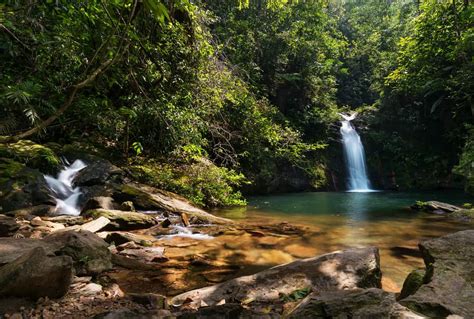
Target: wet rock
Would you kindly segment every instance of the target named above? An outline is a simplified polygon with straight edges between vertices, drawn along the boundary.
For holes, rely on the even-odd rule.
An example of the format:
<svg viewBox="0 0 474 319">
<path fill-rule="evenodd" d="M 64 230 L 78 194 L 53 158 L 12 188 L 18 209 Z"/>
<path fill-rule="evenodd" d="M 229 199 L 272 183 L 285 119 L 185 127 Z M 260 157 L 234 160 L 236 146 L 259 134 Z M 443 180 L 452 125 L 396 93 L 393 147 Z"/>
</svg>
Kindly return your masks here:
<svg viewBox="0 0 474 319">
<path fill-rule="evenodd" d="M 212 215 L 194 206 L 184 198 L 176 194 L 140 184 L 124 184 L 122 185 L 115 185 L 115 192 L 113 196 L 117 201 L 132 201 L 137 208 L 148 210 L 157 210 L 177 214 L 185 213 L 190 217 L 196 218 L 199 223 L 232 224 L 234 221 Z"/>
<path fill-rule="evenodd" d="M 56 255 L 66 255 L 71 257 L 74 261 L 74 266 L 78 275 L 95 275 L 112 268 L 111 258 L 111 254 L 108 248 L 108 244 L 95 234 L 87 231 L 66 231 L 62 232 L 57 232 L 50 235 L 44 239 L 44 242 L 52 246 Z"/>
<path fill-rule="evenodd" d="M 20 256 L 19 258 L 0 268 L 0 296 L 12 296 L 33 298 L 37 298 L 45 296 L 52 298 L 59 298 L 66 294 L 71 283 L 72 277 L 72 267 L 73 263 L 71 257 L 67 256 L 48 256 L 46 250 L 41 247 L 37 247 Z"/>
<path fill-rule="evenodd" d="M 183 304 L 188 300 L 198 304 L 203 301 L 210 306 L 215 305 L 221 300 L 234 301 L 253 300 L 259 302 L 271 302 L 279 299 L 281 294 L 289 294 L 295 290 L 309 288 L 316 292 L 333 290 L 375 287 L 381 287 L 381 275 L 378 250 L 370 247 L 336 252 L 308 259 L 299 260 L 263 271 L 254 275 L 241 277 L 214 286 L 193 290 L 177 296 L 172 299 L 171 304 L 178 306 Z"/>
<path fill-rule="evenodd" d="M 360 289 L 345 291 L 333 291 L 313 294 L 309 296 L 298 305 L 296 309 L 295 308 L 289 317 L 295 319 L 304 318 L 398 318 L 425 318 L 414 313 L 396 302 L 394 294 L 386 292 L 380 289 L 372 288 L 370 289 Z"/>
<path fill-rule="evenodd" d="M 473 285 L 474 277 L 474 268 L 471 263 L 474 259 L 474 230 L 466 230 L 435 239 L 423 242 L 419 245 L 426 267 L 426 274 L 424 278 L 424 282 L 415 293 L 405 298 L 400 300 L 401 304 L 415 311 L 430 317 L 445 317 L 451 315 L 455 315 L 469 317 L 474 313 L 474 289 Z"/>
<path fill-rule="evenodd" d="M 410 207 L 413 209 L 427 211 L 440 214 L 447 213 L 452 213 L 461 209 L 460 207 L 453 205 L 437 201 L 430 201 L 426 202 L 418 202 Z"/>
<path fill-rule="evenodd" d="M 20 228 L 20 225 L 16 222 L 15 218 L 9 217 L 5 215 L 0 215 L 0 237 L 9 237 L 14 235 L 16 231 Z"/>
<path fill-rule="evenodd" d="M 104 217 L 110 220 L 110 223 L 103 229 L 108 230 L 130 230 L 143 229 L 151 227 L 157 224 L 157 220 L 151 215 L 142 213 L 134 212 L 130 212 L 115 210 L 96 209 L 87 211 L 84 215 L 89 216 L 95 218 Z"/>
<path fill-rule="evenodd" d="M 164 256 L 164 247 L 142 247 L 132 242 L 127 243 L 117 247 L 118 254 L 131 258 L 138 259 L 148 263 L 164 261 L 169 260 Z"/>
<path fill-rule="evenodd" d="M 109 162 L 105 160 L 97 160 L 88 164 L 88 166 L 81 170 L 74 179 L 74 186 L 88 186 L 105 184 L 107 182 L 111 180 L 118 179 L 122 174 L 123 176 L 123 171 Z"/>
</svg>

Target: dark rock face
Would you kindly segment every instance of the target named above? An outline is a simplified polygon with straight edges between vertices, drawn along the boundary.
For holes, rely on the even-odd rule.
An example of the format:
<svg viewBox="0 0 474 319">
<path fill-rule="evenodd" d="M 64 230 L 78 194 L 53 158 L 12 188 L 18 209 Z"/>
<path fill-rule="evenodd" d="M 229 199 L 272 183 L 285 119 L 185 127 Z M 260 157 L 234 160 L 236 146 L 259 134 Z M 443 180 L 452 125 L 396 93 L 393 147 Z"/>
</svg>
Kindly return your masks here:
<svg viewBox="0 0 474 319">
<path fill-rule="evenodd" d="M 403 286 L 399 296 L 398 299 L 402 299 L 408 296 L 413 294 L 422 286 L 424 282 L 425 272 L 424 270 L 413 270 L 408 276 L 405 280 L 403 284 Z"/>
<path fill-rule="evenodd" d="M 381 287 L 381 276 L 378 249 L 370 247 L 368 248 L 352 249 L 340 252 L 336 252 L 312 258 L 298 260 L 288 264 L 277 266 L 254 275 L 241 277 L 216 285 L 191 291 L 177 296 L 172 299 L 171 304 L 179 306 L 191 299 L 193 304 L 201 305 L 202 303 L 213 306 L 224 300 L 231 301 L 237 301 L 252 300 L 256 302 L 269 302 L 278 301 L 281 294 L 289 294 L 296 290 L 308 288 L 315 292 L 360 288 Z"/>
<path fill-rule="evenodd" d="M 119 177 L 123 175 L 123 171 L 109 162 L 105 160 L 99 160 L 93 162 L 86 167 L 80 171 L 74 179 L 74 186 L 83 186 L 102 185 L 111 180 L 112 179 L 119 179 Z"/>
<path fill-rule="evenodd" d="M 474 255 L 474 230 L 466 230 L 435 239 L 423 242 L 419 246 L 421 251 L 426 265 L 426 274 L 424 278 L 424 283 L 411 295 L 401 300 L 400 303 L 415 311 L 431 317 L 445 317 L 452 314 L 466 317 L 467 318 L 474 314 L 474 269 L 473 265 Z"/>
<path fill-rule="evenodd" d="M 53 233 L 43 240 L 57 249 L 53 252 L 57 255 L 63 255 L 70 256 L 73 260 L 77 275 L 95 275 L 112 268 L 111 257 L 111 253 L 108 248 L 108 244 L 95 234 L 87 231 L 66 231 Z"/>
<path fill-rule="evenodd" d="M 35 169 L 28 168 L 24 165 L 9 159 L 0 159 L 0 212 L 7 212 L 43 204 L 50 204 L 55 205 L 55 203 L 51 196 L 45 180 L 42 173 Z"/>
<path fill-rule="evenodd" d="M 0 237 L 9 237 L 14 235 L 15 233 L 19 228 L 19 226 L 14 218 L 3 215 L 0 215 Z"/>
<path fill-rule="evenodd" d="M 72 258 L 68 256 L 48 256 L 46 250 L 41 247 L 36 247 L 22 255 L 10 263 L 0 268 L 0 296 L 9 296 L 33 298 L 37 298 L 45 296 L 52 298 L 59 298 L 66 294 L 71 283 L 72 277 Z"/>
<path fill-rule="evenodd" d="M 380 289 L 372 288 L 364 290 L 360 289 L 352 290 L 327 292 L 320 294 L 313 294 L 307 297 L 292 313 L 290 318 L 294 319 L 305 318 L 401 318 L 423 318 L 404 307 L 396 302 L 394 294 L 386 292 Z"/>
</svg>

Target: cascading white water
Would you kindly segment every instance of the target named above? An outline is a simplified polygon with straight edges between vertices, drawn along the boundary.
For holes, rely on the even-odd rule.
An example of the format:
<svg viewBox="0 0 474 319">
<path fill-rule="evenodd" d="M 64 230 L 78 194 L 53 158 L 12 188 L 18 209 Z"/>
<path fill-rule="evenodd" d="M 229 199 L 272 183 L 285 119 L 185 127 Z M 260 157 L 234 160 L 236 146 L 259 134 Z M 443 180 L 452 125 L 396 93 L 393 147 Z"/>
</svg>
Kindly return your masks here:
<svg viewBox="0 0 474 319">
<path fill-rule="evenodd" d="M 71 165 L 65 166 L 63 170 L 59 173 L 57 178 L 45 174 L 44 177 L 56 202 L 56 206 L 55 211 L 57 214 L 78 216 L 80 213 L 80 209 L 78 206 L 78 202 L 79 198 L 82 193 L 79 187 L 73 188 L 72 183 L 74 178 L 79 171 L 86 167 L 86 164 L 80 160 L 76 160 Z"/>
<path fill-rule="evenodd" d="M 344 119 L 341 123 L 340 132 L 342 136 L 342 141 L 344 149 L 344 153 L 348 174 L 348 189 L 352 192 L 370 192 L 371 190 L 370 182 L 367 176 L 367 173 L 365 161 L 365 152 L 360 137 L 353 126 L 351 122 L 357 114 L 356 112 L 349 116 L 339 113 Z"/>
</svg>

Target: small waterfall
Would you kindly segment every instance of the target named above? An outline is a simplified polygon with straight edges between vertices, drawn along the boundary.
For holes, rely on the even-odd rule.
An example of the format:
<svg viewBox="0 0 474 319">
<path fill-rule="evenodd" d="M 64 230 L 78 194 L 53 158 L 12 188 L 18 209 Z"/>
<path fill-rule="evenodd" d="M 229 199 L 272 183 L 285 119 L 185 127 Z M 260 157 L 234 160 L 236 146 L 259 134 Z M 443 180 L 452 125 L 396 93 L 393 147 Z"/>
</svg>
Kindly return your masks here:
<svg viewBox="0 0 474 319">
<path fill-rule="evenodd" d="M 344 119 L 341 123 L 340 134 L 341 132 L 344 150 L 344 154 L 349 178 L 348 185 L 349 192 L 367 192 L 372 191 L 371 189 L 370 182 L 367 176 L 364 147 L 363 146 L 360 137 L 354 128 L 351 122 L 357 114 L 357 112 L 349 116 L 339 113 Z"/>
<path fill-rule="evenodd" d="M 71 215 L 78 216 L 80 213 L 80 209 L 78 206 L 78 201 L 81 194 L 82 194 L 79 187 L 73 188 L 72 183 L 74 178 L 79 171 L 86 167 L 86 164 L 80 160 L 76 160 L 70 165 L 66 161 L 66 167 L 59 173 L 57 178 L 47 175 L 44 176 L 45 179 L 53 196 L 56 201 L 55 213 L 62 215 Z"/>
<path fill-rule="evenodd" d="M 188 238 L 194 239 L 203 240 L 213 239 L 214 237 L 211 236 L 206 234 L 197 233 L 193 233 L 192 231 L 185 227 L 176 225 L 172 225 L 173 230 L 173 234 L 163 236 L 163 238 L 183 237 Z"/>
</svg>

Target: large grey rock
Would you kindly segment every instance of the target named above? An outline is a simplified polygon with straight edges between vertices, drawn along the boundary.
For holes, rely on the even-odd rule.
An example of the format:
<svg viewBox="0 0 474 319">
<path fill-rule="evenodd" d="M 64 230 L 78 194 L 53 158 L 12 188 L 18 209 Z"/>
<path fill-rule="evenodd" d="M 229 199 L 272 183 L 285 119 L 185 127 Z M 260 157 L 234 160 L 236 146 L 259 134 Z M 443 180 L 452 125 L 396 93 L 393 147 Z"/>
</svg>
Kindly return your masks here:
<svg viewBox="0 0 474 319">
<path fill-rule="evenodd" d="M 77 274 L 84 275 L 90 274 L 93 275 L 97 274 L 112 267 L 111 260 L 111 254 L 108 248 L 108 244 L 99 237 L 91 232 L 83 231 L 78 232 L 74 231 L 59 231 L 48 236 L 42 240 L 25 238 L 24 239 L 0 238 L 0 266 L 11 262 L 28 252 L 39 247 L 43 249 L 49 255 L 62 255 L 72 257 Z"/>
<path fill-rule="evenodd" d="M 406 319 L 425 318 L 404 307 L 396 302 L 394 294 L 374 288 L 368 289 L 361 289 L 341 291 L 335 291 L 325 292 L 321 294 L 316 293 L 309 296 L 292 312 L 289 318 L 296 319 L 303 318 L 307 319 L 316 318 L 404 318 Z"/>
<path fill-rule="evenodd" d="M 272 302 L 278 300 L 282 294 L 288 295 L 296 290 L 308 288 L 315 292 L 346 289 L 381 287 L 381 276 L 378 248 L 368 247 L 335 252 L 317 257 L 299 260 L 286 264 L 274 267 L 254 275 L 241 277 L 216 285 L 194 290 L 178 295 L 172 299 L 171 304 L 177 306 L 181 305 L 191 299 L 193 304 L 199 305 L 203 303 L 212 306 L 223 301 L 241 302 L 251 300 L 257 302 Z"/>
<path fill-rule="evenodd" d="M 44 241 L 54 247 L 54 253 L 57 255 L 66 255 L 71 257 L 74 261 L 74 266 L 78 275 L 95 275 L 112 268 L 111 253 L 108 248 L 108 244 L 94 233 L 87 231 L 64 231 L 62 232 L 55 232 L 44 239 Z"/>
<path fill-rule="evenodd" d="M 418 312 L 431 317 L 444 317 L 452 314 L 462 316 L 469 318 L 474 314 L 474 291 L 473 287 L 474 275 L 474 269 L 473 265 L 474 257 L 474 230 L 466 230 L 428 241 L 422 242 L 419 246 L 423 256 L 426 267 L 426 274 L 424 277 L 424 284 L 411 295 L 401 300 L 400 303 Z"/>
<path fill-rule="evenodd" d="M 43 247 L 37 247 L 23 254 L 18 258 L 6 265 L 0 268 L 0 296 L 17 297 L 37 298 L 46 296 L 52 298 L 59 298 L 66 294 L 71 283 L 72 277 L 72 259 L 68 256 L 49 256 Z"/>
</svg>

